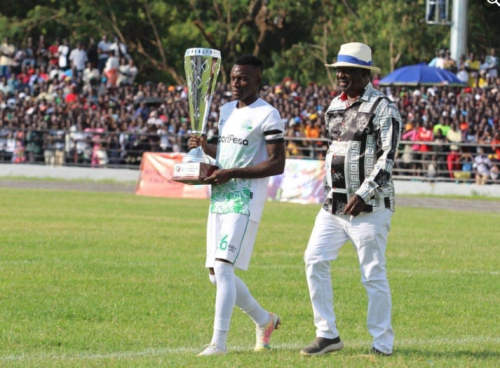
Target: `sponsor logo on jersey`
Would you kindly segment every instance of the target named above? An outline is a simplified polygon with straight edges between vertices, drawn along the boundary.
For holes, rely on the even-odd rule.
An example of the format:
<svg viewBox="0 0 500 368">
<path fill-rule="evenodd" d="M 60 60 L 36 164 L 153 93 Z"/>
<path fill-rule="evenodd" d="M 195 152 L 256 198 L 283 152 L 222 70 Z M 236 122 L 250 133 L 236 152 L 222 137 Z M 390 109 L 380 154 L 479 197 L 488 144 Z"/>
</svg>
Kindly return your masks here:
<svg viewBox="0 0 500 368">
<path fill-rule="evenodd" d="M 249 119 L 248 119 L 242 123 L 241 128 L 245 130 L 252 130 L 252 121 Z"/>
<path fill-rule="evenodd" d="M 229 245 L 228 248 L 229 251 L 234 253 L 235 252 L 237 248 L 233 245 Z"/>
<path fill-rule="evenodd" d="M 232 134 L 228 136 L 220 136 L 218 140 L 219 143 L 231 143 L 246 146 L 248 146 L 249 142 L 247 139 L 238 138 Z"/>
</svg>

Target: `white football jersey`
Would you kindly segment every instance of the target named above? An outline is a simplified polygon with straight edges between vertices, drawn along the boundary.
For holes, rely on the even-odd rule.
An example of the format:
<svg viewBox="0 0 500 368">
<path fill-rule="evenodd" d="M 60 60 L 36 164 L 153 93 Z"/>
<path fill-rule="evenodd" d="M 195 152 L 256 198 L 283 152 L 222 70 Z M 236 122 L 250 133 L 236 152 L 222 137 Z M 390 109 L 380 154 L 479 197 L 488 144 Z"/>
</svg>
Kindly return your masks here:
<svg viewBox="0 0 500 368">
<path fill-rule="evenodd" d="M 219 134 L 216 160 L 216 164 L 220 169 L 242 168 L 251 167 L 269 158 L 265 144 L 283 142 L 284 126 L 278 111 L 271 105 L 259 98 L 251 105 L 238 109 L 237 105 L 238 101 L 228 103 L 221 107 L 219 123 Z M 224 184 L 212 186 L 210 212 L 222 214 L 227 213 L 236 213 L 249 215 L 251 221 L 259 222 L 267 195 L 267 189 L 269 178 L 249 179 L 235 178 Z"/>
</svg>

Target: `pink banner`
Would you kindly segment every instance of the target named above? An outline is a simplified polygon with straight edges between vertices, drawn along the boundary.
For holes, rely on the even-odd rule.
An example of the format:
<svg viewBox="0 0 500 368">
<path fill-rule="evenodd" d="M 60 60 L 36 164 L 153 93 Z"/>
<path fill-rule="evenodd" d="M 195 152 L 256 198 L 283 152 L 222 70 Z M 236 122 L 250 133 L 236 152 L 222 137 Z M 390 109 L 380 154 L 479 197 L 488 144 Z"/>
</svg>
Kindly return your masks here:
<svg viewBox="0 0 500 368">
<path fill-rule="evenodd" d="M 210 185 L 200 185 L 196 186 L 190 185 L 186 185 L 172 181 L 173 171 L 174 164 L 182 161 L 184 154 L 145 153 L 142 158 L 141 165 L 140 176 L 135 194 L 141 195 L 163 197 L 194 198 L 209 198 Z"/>
<path fill-rule="evenodd" d="M 323 180 L 324 176 L 324 161 L 287 159 L 285 171 L 282 175 L 270 177 L 268 192 L 268 200 L 275 201 L 299 203 L 322 203 L 324 194 Z M 186 198 L 210 198 L 210 185 L 195 186 L 182 184 L 171 181 L 174 164 L 182 161 L 183 154 L 144 153 L 141 166 L 141 173 L 136 192 L 139 195 Z"/>
</svg>

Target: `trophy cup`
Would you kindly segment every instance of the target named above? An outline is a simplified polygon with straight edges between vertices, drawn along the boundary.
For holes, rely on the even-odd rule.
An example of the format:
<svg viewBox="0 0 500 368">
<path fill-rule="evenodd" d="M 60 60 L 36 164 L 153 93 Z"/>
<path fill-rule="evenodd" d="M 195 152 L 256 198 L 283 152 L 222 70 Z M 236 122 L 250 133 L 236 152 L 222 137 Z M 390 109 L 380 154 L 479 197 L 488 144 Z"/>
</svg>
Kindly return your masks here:
<svg viewBox="0 0 500 368">
<path fill-rule="evenodd" d="M 200 48 L 191 48 L 186 50 L 184 58 L 184 62 L 186 77 L 188 88 L 188 95 L 190 116 L 192 133 L 200 137 L 204 134 L 219 70 L 221 61 L 220 51 L 212 49 Z M 186 184 L 208 184 L 202 181 L 217 169 L 217 166 L 210 164 L 210 160 L 200 146 L 190 151 L 183 159 L 183 162 L 174 165 L 174 174 L 171 180 Z"/>
</svg>

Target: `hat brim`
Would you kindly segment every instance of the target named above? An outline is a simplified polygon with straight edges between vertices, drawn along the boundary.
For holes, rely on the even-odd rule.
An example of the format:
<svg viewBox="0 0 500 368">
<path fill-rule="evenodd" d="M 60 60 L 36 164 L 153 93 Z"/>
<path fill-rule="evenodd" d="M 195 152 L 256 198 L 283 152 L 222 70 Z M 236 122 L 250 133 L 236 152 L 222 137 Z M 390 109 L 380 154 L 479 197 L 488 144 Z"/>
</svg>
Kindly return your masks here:
<svg viewBox="0 0 500 368">
<path fill-rule="evenodd" d="M 345 62 L 336 62 L 338 63 L 328 64 L 323 64 L 327 67 L 332 67 L 334 68 L 343 67 L 358 68 L 367 69 L 377 73 L 381 73 L 381 69 L 377 67 L 373 66 L 365 66 L 357 64 Z"/>
</svg>

